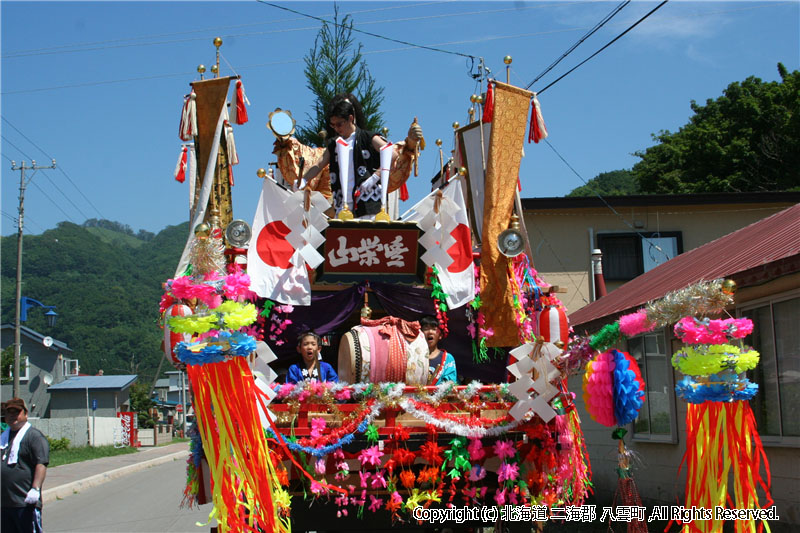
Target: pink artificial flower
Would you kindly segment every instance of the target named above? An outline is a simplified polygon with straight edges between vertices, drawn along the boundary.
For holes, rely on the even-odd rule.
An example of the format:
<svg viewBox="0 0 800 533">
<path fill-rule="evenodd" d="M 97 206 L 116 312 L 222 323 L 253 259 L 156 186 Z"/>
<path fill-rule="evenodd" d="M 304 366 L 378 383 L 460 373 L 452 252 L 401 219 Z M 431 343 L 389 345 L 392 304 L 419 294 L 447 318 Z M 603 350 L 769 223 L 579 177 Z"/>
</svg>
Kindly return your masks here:
<svg viewBox="0 0 800 533">
<path fill-rule="evenodd" d="M 513 481 L 517 479 L 519 466 L 516 464 L 510 464 L 503 462 L 500 467 L 498 471 L 498 482 L 502 483 L 505 481 Z"/>
<path fill-rule="evenodd" d="M 506 501 L 506 489 L 497 489 L 495 494 L 494 499 L 497 504 L 497 505 L 501 507 L 505 505 Z"/>
<path fill-rule="evenodd" d="M 480 490 L 480 498 L 483 499 L 485 498 L 488 488 L 487 486 L 483 486 Z"/>
<path fill-rule="evenodd" d="M 477 487 L 473 486 L 474 487 L 462 489 L 462 493 L 468 498 L 472 500 L 476 498 L 477 492 Z"/>
<path fill-rule="evenodd" d="M 467 448 L 471 461 L 475 462 L 480 460 L 484 458 L 486 454 L 481 441 L 479 438 L 472 438 Z"/>
<path fill-rule="evenodd" d="M 240 273 L 236 273 L 234 274 L 230 274 L 225 278 L 225 282 L 223 286 L 223 290 L 226 298 L 238 301 L 241 301 L 247 297 L 250 291 L 249 289 L 251 280 L 248 274 Z"/>
<path fill-rule="evenodd" d="M 350 399 L 351 397 L 351 390 L 348 388 L 343 388 L 334 394 L 335 399 L 341 401 L 345 401 Z"/>
<path fill-rule="evenodd" d="M 294 389 L 295 385 L 296 384 L 285 384 L 280 387 L 280 389 L 278 393 L 278 399 L 284 399 L 289 396 Z"/>
<path fill-rule="evenodd" d="M 502 460 L 513 457 L 516 453 L 513 445 L 511 441 L 507 440 L 498 440 L 494 446 L 494 451 L 497 456 Z"/>
<path fill-rule="evenodd" d="M 371 503 L 370 502 L 369 510 L 372 512 L 376 512 L 380 510 L 383 504 L 383 500 L 372 495 L 370 495 L 370 499 Z"/>
<path fill-rule="evenodd" d="M 475 482 L 473 481 L 478 481 L 482 479 L 486 476 L 486 469 L 479 465 L 474 465 L 471 470 L 469 476 L 469 480 Z"/>
<path fill-rule="evenodd" d="M 361 488 L 366 488 L 367 486 L 370 475 L 370 473 L 366 471 L 359 471 L 360 483 Z"/>
<path fill-rule="evenodd" d="M 327 488 L 322 485 L 318 482 L 314 480 L 311 484 L 310 488 L 311 492 L 317 496 L 327 493 Z"/>
<path fill-rule="evenodd" d="M 315 469 L 316 473 L 324 476 L 326 474 L 327 466 L 326 464 L 327 462 L 325 458 L 319 458 L 315 463 Z"/>
<path fill-rule="evenodd" d="M 341 448 L 337 448 L 333 453 L 333 457 L 336 459 L 343 459 L 345 458 L 343 450 Z"/>
<path fill-rule="evenodd" d="M 518 499 L 518 495 L 516 491 L 511 491 L 509 498 L 510 499 L 510 503 L 514 505 L 518 505 L 519 501 Z"/>
<path fill-rule="evenodd" d="M 381 462 L 381 458 L 384 454 L 379 450 L 378 445 L 376 445 L 369 448 L 365 449 L 360 452 L 358 457 L 362 465 L 365 466 L 369 465 L 376 466 L 380 466 Z"/>
<path fill-rule="evenodd" d="M 374 489 L 386 488 L 387 484 L 386 480 L 382 474 L 382 472 L 380 473 L 377 472 L 373 474 L 372 479 L 370 486 Z"/>
<path fill-rule="evenodd" d="M 319 438 L 325 430 L 326 426 L 326 422 L 324 418 L 320 417 L 316 417 L 311 419 L 311 430 L 310 434 L 312 438 Z"/>
</svg>

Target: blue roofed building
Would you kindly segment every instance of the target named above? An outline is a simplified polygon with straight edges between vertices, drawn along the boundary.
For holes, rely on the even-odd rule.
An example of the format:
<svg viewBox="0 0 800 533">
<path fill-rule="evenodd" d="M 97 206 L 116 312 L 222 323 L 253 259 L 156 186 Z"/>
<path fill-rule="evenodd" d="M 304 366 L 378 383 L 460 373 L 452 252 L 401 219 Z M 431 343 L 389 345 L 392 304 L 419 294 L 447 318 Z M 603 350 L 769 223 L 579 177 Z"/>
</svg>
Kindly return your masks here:
<svg viewBox="0 0 800 533">
<path fill-rule="evenodd" d="M 90 416 L 105 417 L 116 417 L 119 411 L 130 411 L 130 387 L 137 381 L 137 375 L 102 375 L 98 376 L 75 376 L 49 388 L 51 399 L 50 418 L 64 418 Z"/>
</svg>

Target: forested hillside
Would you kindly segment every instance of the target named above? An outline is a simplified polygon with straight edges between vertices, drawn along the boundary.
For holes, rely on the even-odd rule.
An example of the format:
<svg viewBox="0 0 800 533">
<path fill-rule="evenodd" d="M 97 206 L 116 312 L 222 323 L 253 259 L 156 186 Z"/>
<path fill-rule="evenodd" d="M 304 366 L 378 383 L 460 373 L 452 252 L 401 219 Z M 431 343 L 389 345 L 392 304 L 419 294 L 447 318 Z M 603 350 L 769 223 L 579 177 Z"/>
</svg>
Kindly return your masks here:
<svg viewBox="0 0 800 533">
<path fill-rule="evenodd" d="M 80 361 L 82 373 L 93 374 L 102 368 L 106 374 L 138 373 L 141 380 L 152 379 L 159 363 L 161 334 L 158 324 L 158 305 L 162 292 L 161 284 L 173 275 L 188 233 L 188 223 L 168 227 L 156 235 L 146 232 L 134 235 L 115 223 L 78 225 L 62 222 L 54 229 L 24 239 L 22 295 L 57 307 L 58 319 L 55 328 L 48 328 L 41 308 L 31 308 L 25 325 L 67 343 Z M 15 317 L 16 236 L 2 237 L 2 323 L 14 323 Z"/>
</svg>

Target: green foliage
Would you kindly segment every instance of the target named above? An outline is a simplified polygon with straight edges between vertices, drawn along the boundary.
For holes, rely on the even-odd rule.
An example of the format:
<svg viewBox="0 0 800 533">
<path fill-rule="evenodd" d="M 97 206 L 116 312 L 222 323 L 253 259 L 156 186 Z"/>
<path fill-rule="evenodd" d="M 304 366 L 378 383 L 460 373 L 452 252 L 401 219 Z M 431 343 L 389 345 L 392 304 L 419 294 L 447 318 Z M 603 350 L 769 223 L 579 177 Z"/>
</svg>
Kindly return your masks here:
<svg viewBox="0 0 800 533">
<path fill-rule="evenodd" d="M 313 116 L 309 116 L 309 126 L 298 126 L 296 136 L 300 142 L 310 146 L 325 146 L 318 132 L 325 129 L 325 117 L 328 103 L 336 94 L 347 93 L 354 94 L 360 102 L 367 125 L 366 130 L 378 131 L 383 125 L 383 117 L 380 111 L 384 89 L 376 84 L 376 80 L 371 76 L 362 55 L 363 44 L 356 45 L 352 35 L 353 22 L 348 14 L 339 22 L 339 8 L 335 5 L 334 24 L 324 23 L 315 40 L 314 46 L 304 58 L 306 66 L 304 71 L 307 79 L 307 86 L 317 98 L 313 106 Z"/>
<path fill-rule="evenodd" d="M 49 444 L 49 448 L 51 453 L 55 451 L 67 450 L 70 445 L 70 439 L 63 437 L 65 438 L 54 439 L 48 436 L 47 439 Z"/>
<path fill-rule="evenodd" d="M 150 387 L 147 383 L 139 382 L 131 386 L 130 391 L 130 403 L 132 411 L 137 412 L 139 428 L 150 428 L 154 427 L 155 421 L 150 414 L 150 408 L 155 407 L 155 403 L 150 395 Z"/>
<path fill-rule="evenodd" d="M 602 195 L 603 196 L 618 196 L 634 194 L 640 194 L 639 185 L 635 178 L 634 174 L 629 170 L 623 169 L 598 174 L 585 185 L 575 188 L 566 197 L 581 197 Z"/>
<path fill-rule="evenodd" d="M 2 384 L 11 383 L 13 382 L 13 371 L 14 365 L 15 345 L 11 344 L 4 349 L 3 348 L 0 358 L 0 369 Z M 21 362 L 24 355 L 25 354 L 21 354 Z"/>
<path fill-rule="evenodd" d="M 742 82 L 731 83 L 720 97 L 714 100 L 709 99 L 704 106 L 692 101 L 691 106 L 694 113 L 689 122 L 676 133 L 665 131 L 653 136 L 658 144 L 635 154 L 642 159 L 632 168 L 643 193 L 695 193 L 800 190 L 800 75 L 800 71 L 789 72 L 779 63 L 780 82 L 765 82 L 755 77 L 749 77 Z"/>
<path fill-rule="evenodd" d="M 136 448 L 126 447 L 116 448 L 112 445 L 92 447 L 88 446 L 71 448 L 55 451 L 51 450 L 48 467 L 52 467 L 106 457 L 133 453 L 137 453 Z"/>
<path fill-rule="evenodd" d="M 54 328 L 47 327 L 43 312 L 32 308 L 25 326 L 64 342 L 74 351 L 73 357 L 79 359 L 82 374 L 95 374 L 101 367 L 106 374 L 138 374 L 143 382 L 152 382 L 159 362 L 163 356 L 160 346 L 162 333 L 158 325 L 158 303 L 163 292 L 162 283 L 173 275 L 188 234 L 188 223 L 166 228 L 146 242 L 123 230 L 116 238 L 106 239 L 93 232 L 99 231 L 113 233 L 113 223 L 87 228 L 63 221 L 58 227 L 40 234 L 25 237 L 23 264 L 23 295 L 57 307 L 58 321 Z M 16 237 L 3 237 L 0 244 L 2 323 L 13 323 L 15 305 Z M 139 243 L 136 248 L 131 241 Z"/>
</svg>

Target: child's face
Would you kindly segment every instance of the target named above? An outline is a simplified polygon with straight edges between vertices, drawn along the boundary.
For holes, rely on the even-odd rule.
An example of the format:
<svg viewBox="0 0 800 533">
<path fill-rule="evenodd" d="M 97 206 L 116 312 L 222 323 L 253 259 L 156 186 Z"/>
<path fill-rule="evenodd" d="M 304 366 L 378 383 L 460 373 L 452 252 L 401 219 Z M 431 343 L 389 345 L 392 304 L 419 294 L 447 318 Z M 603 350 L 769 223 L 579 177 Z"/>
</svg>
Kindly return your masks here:
<svg viewBox="0 0 800 533">
<path fill-rule="evenodd" d="M 307 365 L 317 360 L 320 348 L 315 337 L 309 335 L 304 337 L 297 348 L 297 350 L 302 356 Z"/>
<path fill-rule="evenodd" d="M 429 352 L 433 352 L 437 347 L 438 343 L 441 338 L 441 332 L 438 326 L 423 326 L 421 329 L 429 348 Z"/>
</svg>

